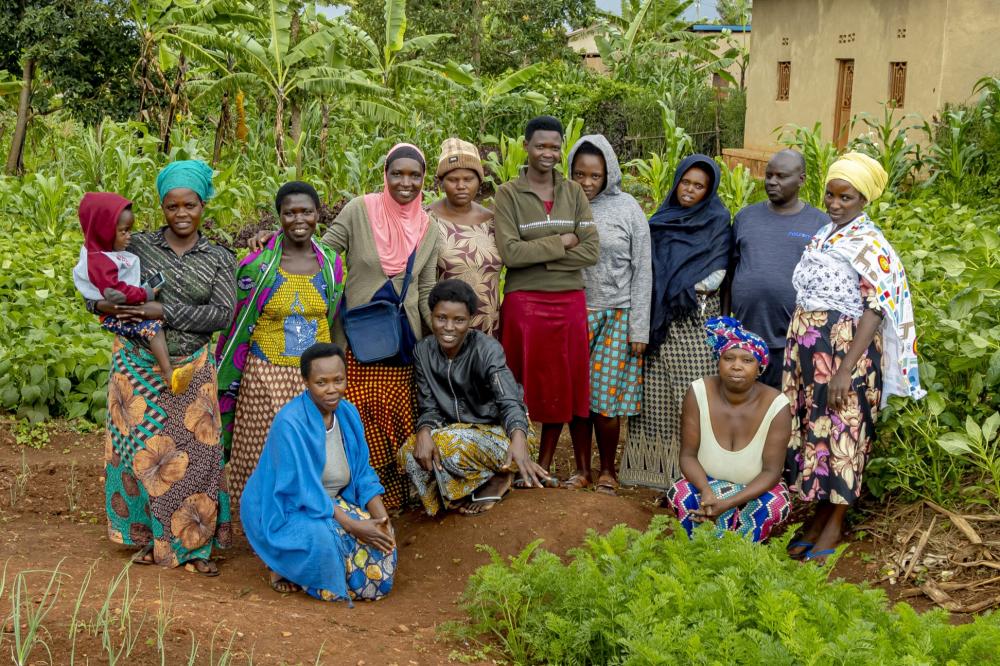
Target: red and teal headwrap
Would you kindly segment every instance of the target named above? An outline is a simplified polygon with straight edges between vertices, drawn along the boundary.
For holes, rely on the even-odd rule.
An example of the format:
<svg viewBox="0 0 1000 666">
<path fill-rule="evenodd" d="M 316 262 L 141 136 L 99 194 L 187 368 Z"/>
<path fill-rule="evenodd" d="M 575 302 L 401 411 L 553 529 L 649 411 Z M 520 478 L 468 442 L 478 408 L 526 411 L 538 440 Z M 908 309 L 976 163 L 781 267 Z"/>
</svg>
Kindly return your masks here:
<svg viewBox="0 0 1000 666">
<path fill-rule="evenodd" d="M 737 348 L 750 352 L 758 361 L 762 371 L 767 367 L 769 360 L 769 351 L 766 343 L 761 337 L 752 332 L 745 329 L 739 320 L 729 317 L 716 317 L 706 321 L 704 326 L 707 334 L 706 343 L 712 348 L 714 357 L 717 361 L 728 349 Z"/>
</svg>

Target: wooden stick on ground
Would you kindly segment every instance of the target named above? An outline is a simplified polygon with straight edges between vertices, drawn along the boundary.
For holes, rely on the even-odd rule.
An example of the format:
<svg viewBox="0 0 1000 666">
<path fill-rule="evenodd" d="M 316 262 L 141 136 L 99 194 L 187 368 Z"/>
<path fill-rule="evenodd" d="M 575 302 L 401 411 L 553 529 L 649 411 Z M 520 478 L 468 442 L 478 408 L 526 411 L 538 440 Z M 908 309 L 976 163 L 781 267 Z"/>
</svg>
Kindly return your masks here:
<svg viewBox="0 0 1000 666">
<path fill-rule="evenodd" d="M 979 534 L 974 530 L 969 522 L 962 516 L 943 508 L 932 502 L 925 500 L 926 504 L 936 511 L 944 515 L 968 538 L 970 542 L 976 545 L 982 545 L 983 541 Z"/>
<path fill-rule="evenodd" d="M 936 524 L 937 516 L 932 516 L 930 524 L 927 530 L 921 536 L 918 542 L 905 572 L 901 579 L 904 580 L 908 579 L 912 573 L 923 551 Z"/>
</svg>

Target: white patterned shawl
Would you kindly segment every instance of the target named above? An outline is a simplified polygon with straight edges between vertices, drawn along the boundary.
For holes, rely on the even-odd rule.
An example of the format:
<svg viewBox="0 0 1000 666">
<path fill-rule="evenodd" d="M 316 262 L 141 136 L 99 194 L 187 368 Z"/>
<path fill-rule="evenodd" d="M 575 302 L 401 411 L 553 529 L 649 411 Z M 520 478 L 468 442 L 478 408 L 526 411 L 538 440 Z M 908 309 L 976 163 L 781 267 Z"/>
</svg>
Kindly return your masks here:
<svg viewBox="0 0 1000 666">
<path fill-rule="evenodd" d="M 926 394 L 919 381 L 916 332 L 909 286 L 902 263 L 882 233 L 863 212 L 859 217 L 835 233 L 832 223 L 820 229 L 807 246 L 793 276 L 793 282 L 797 290 L 797 304 L 808 310 L 834 309 L 855 318 L 860 317 L 863 311 L 858 274 L 875 288 L 877 299 L 883 314 L 882 328 L 883 344 L 882 368 L 883 372 L 882 407 L 886 405 L 890 394 L 920 399 Z"/>
</svg>

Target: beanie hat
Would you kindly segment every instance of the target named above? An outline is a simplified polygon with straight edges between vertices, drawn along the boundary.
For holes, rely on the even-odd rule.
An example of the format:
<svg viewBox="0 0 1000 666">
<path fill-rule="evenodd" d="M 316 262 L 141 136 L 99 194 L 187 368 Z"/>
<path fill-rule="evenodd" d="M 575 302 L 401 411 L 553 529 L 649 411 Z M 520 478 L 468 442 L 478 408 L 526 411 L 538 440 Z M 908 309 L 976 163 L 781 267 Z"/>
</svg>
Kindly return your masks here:
<svg viewBox="0 0 1000 666">
<path fill-rule="evenodd" d="M 462 168 L 473 170 L 478 176 L 481 183 L 484 179 L 484 173 L 478 149 L 475 145 L 457 138 L 448 138 L 441 145 L 441 155 L 436 172 L 436 177 L 441 178 L 455 169 Z"/>
</svg>

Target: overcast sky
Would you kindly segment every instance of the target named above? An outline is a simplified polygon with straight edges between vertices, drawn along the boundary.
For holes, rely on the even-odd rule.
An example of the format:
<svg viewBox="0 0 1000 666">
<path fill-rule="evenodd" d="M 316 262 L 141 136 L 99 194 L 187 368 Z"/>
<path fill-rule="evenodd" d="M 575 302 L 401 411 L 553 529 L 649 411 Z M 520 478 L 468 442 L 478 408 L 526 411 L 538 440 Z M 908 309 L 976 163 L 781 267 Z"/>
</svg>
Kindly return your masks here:
<svg viewBox="0 0 1000 666">
<path fill-rule="evenodd" d="M 689 20 L 695 20 L 699 18 L 714 18 L 718 16 L 715 10 L 715 0 L 696 0 L 687 11 L 685 15 Z M 600 9 L 616 13 L 620 13 L 620 8 L 621 4 L 620 0 L 597 0 L 597 5 Z"/>
</svg>

